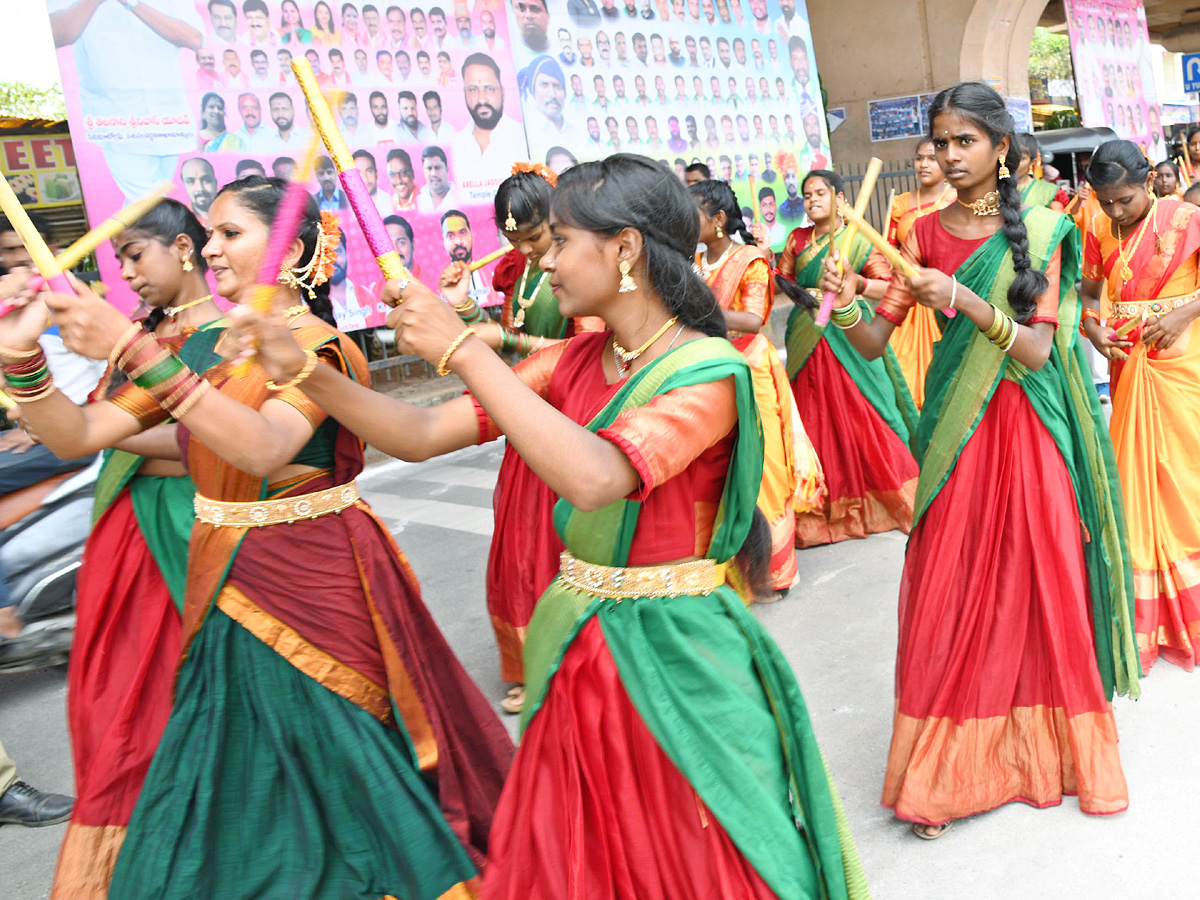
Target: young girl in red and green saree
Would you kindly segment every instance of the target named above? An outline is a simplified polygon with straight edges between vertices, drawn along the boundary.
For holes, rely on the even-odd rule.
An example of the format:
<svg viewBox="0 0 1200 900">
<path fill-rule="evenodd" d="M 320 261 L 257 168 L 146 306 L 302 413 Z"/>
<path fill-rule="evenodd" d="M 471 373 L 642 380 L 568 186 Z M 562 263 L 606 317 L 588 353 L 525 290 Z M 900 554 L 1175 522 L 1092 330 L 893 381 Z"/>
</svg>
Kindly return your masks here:
<svg viewBox="0 0 1200 900">
<path fill-rule="evenodd" d="M 173 427 L 162 426 L 105 451 L 97 485 L 93 528 L 88 538 L 77 579 L 76 626 L 68 677 L 68 712 L 77 798 L 59 856 L 51 897 L 96 900 L 105 897 L 129 819 L 171 708 L 172 688 L 178 661 L 188 542 L 193 520 L 194 485 L 180 461 Z M 185 205 L 167 198 L 121 234 L 115 246 L 123 277 L 153 311 L 142 325 L 201 374 L 220 360 L 212 350 L 225 324 L 205 282 L 206 264 L 199 251 L 207 239 L 203 227 Z M 110 391 L 97 391 L 98 399 L 137 414 L 137 403 L 146 397 L 127 383 Z"/>
<path fill-rule="evenodd" d="M 910 284 L 897 275 L 870 323 L 849 303 L 855 286 L 827 264 L 823 285 L 841 293 L 832 321 L 864 356 L 878 356 L 895 325 L 915 302 L 956 317 L 938 316 L 943 328 L 927 379 L 928 393 L 914 444 L 921 464 L 914 529 L 909 540 L 900 592 L 894 728 L 882 800 L 922 838 L 939 837 L 954 820 L 1018 800 L 1039 807 L 1059 804 L 1064 794 L 1077 794 L 1084 813 L 1118 813 L 1129 804 L 1110 703 L 1114 692 L 1138 694 L 1138 667 L 1132 631 L 1132 594 L 1124 518 L 1112 449 L 1077 330 L 1081 306 L 1074 285 L 1079 269 L 1079 246 L 1071 219 L 1042 208 L 1023 208 L 1010 171 L 1016 164 L 1013 120 L 999 94 L 981 83 L 963 83 L 938 94 L 930 110 L 931 130 L 942 169 L 958 192 L 957 204 L 917 222 L 901 251 L 919 270 Z"/>
<path fill-rule="evenodd" d="M 795 551 L 796 515 L 822 509 L 824 480 L 815 451 L 804 432 L 783 364 L 767 336 L 761 332 L 773 306 L 774 286 L 767 253 L 757 247 L 742 218 L 740 207 L 730 186 L 719 180 L 705 180 L 689 187 L 700 211 L 700 239 L 707 249 L 696 257 L 703 276 L 723 310 L 731 341 L 750 363 L 764 437 L 764 469 L 758 504 L 770 526 L 772 538 L 771 585 L 776 592 L 787 592 L 798 578 Z M 737 232 L 746 243 L 736 245 L 730 238 Z"/>
<path fill-rule="evenodd" d="M 549 205 L 555 174 L 543 166 L 517 163 L 511 176 L 499 184 L 494 202 L 495 220 L 514 248 L 497 262 L 492 286 L 506 297 L 499 323 L 492 322 L 465 293 L 466 283 L 460 280 L 461 263 L 451 263 L 446 277 L 457 286 L 447 292 L 461 318 L 498 352 L 516 352 L 522 357 L 585 330 L 603 330 L 603 321 L 565 318 L 559 311 L 558 302 L 550 290 L 548 276 L 538 265 L 550 245 Z M 523 639 L 536 602 L 557 573 L 562 546 L 552 522 L 554 495 L 529 468 L 512 446 L 507 444 L 493 495 L 495 525 L 488 560 L 486 584 L 487 607 L 500 653 L 502 679 L 515 685 L 501 701 L 501 708 L 509 714 L 520 714 L 524 700 Z"/>
<path fill-rule="evenodd" d="M 1175 198 L 1153 198 L 1150 186 L 1155 178 L 1148 162 L 1131 141 L 1109 141 L 1096 150 L 1087 173 L 1104 213 L 1095 216 L 1085 239 L 1082 292 L 1085 305 L 1083 327 L 1087 337 L 1110 360 L 1112 408 L 1111 431 L 1128 517 L 1136 611 L 1136 630 L 1142 666 L 1147 671 L 1160 655 L 1190 671 L 1200 657 L 1200 505 L 1200 340 L 1200 267 L 1200 209 Z M 1113 314 L 1106 327 L 1098 310 L 1106 293 Z M 1136 320 L 1136 329 L 1121 339 L 1113 330 Z"/>
<path fill-rule="evenodd" d="M 197 490 L 184 599 L 182 651 L 174 704 L 115 864 L 110 895 L 123 898 L 319 898 L 470 898 L 512 747 L 502 726 L 452 654 L 422 603 L 411 571 L 384 527 L 360 499 L 353 479 L 362 468 L 362 443 L 292 385 L 273 382 L 258 368 L 218 362 L 203 381 L 179 358 L 82 286 L 78 296 L 42 295 L 0 321 L 0 359 L 34 397 L 26 402 L 28 420 L 51 449 L 80 453 L 115 444 L 167 418 L 177 419 L 180 450 Z M 312 201 L 280 271 L 285 320 L 304 352 L 308 369 L 328 368 L 365 382 L 366 364 L 352 343 L 332 327 L 327 287 L 340 234 L 332 217 L 321 217 Z M 250 300 L 285 182 L 253 176 L 223 187 L 210 210 L 211 235 L 203 250 L 220 292 L 237 304 Z M 156 405 L 98 403 L 80 410 L 55 391 L 34 348 L 49 304 L 69 346 L 86 355 L 111 358 Z"/>
<path fill-rule="evenodd" d="M 813 170 L 802 184 L 806 212 L 814 224 L 790 232 L 777 268 L 777 283 L 796 305 L 788 319 L 786 339 L 788 373 L 800 415 L 820 459 L 827 486 L 825 510 L 797 515 L 796 546 L 807 547 L 896 529 L 909 533 L 918 471 L 909 445 L 918 415 L 895 355 L 889 348 L 881 358 L 867 362 L 851 348 L 837 328 L 816 326 L 814 313 L 822 297 L 817 289 L 830 246 L 840 246 L 845 226 L 835 207 L 844 197 L 841 177 L 831 171 Z M 851 248 L 847 265 L 863 298 L 879 299 L 891 275 L 887 261 L 859 234 Z"/>
<path fill-rule="evenodd" d="M 617 154 L 564 171 L 551 200 L 552 246 L 541 261 L 564 316 L 602 316 L 612 331 L 584 334 L 544 350 L 511 370 L 436 297 L 417 282 L 389 284 L 388 295 L 401 303 L 389 318 L 405 347 L 464 379 L 471 394 L 427 410 L 372 393 L 328 368 L 317 368 L 299 385 L 312 399 L 379 448 L 404 459 L 423 459 L 504 434 L 558 497 L 554 521 L 565 547 L 559 575 L 536 605 L 525 643 L 526 689 L 523 739 L 495 818 L 483 894 L 490 900 L 666 900 L 670 898 L 865 897 L 861 868 L 814 738 L 798 687 L 782 656 L 725 578 L 740 552 L 754 582 L 765 576 L 767 529 L 755 506 L 761 482 L 762 441 L 749 365 L 725 338 L 725 322 L 713 295 L 691 267 L 699 232 L 695 207 L 676 175 L 642 156 Z M 277 380 L 303 375 L 304 354 L 277 317 L 245 316 L 243 340 Z"/>
</svg>

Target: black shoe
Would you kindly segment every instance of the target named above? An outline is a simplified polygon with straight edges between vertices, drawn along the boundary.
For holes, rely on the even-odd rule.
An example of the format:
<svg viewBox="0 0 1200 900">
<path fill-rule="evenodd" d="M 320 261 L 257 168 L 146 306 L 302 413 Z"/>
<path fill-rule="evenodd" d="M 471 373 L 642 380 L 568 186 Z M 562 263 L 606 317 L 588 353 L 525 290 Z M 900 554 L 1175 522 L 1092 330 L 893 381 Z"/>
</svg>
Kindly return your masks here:
<svg viewBox="0 0 1200 900">
<path fill-rule="evenodd" d="M 0 824 L 16 824 L 31 827 L 47 826 L 61 823 L 69 819 L 75 799 L 67 796 L 39 791 L 18 779 L 0 797 Z"/>
</svg>

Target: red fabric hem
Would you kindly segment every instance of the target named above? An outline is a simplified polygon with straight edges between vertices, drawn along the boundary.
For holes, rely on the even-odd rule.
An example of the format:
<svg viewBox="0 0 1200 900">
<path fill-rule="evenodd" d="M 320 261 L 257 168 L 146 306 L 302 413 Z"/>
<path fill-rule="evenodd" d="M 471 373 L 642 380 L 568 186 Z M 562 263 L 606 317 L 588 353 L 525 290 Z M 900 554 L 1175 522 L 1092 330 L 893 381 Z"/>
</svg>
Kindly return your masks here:
<svg viewBox="0 0 1200 900">
<path fill-rule="evenodd" d="M 896 314 L 882 305 L 876 307 L 875 314 L 881 316 L 891 322 L 898 327 L 902 325 L 904 321 L 904 316 Z"/>
</svg>

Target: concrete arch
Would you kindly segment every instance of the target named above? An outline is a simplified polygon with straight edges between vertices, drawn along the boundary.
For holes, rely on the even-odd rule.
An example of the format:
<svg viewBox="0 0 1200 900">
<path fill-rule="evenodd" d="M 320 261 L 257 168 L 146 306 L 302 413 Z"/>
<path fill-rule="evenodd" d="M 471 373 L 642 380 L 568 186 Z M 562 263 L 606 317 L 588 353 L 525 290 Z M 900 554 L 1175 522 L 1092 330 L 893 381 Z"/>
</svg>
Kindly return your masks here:
<svg viewBox="0 0 1200 900">
<path fill-rule="evenodd" d="M 975 0 L 963 33 L 959 62 L 960 80 L 1001 79 L 1000 90 L 1007 95 L 1021 97 L 1028 96 L 1028 71 L 1029 53 L 1034 31 L 1047 5 L 1047 0 Z"/>
</svg>

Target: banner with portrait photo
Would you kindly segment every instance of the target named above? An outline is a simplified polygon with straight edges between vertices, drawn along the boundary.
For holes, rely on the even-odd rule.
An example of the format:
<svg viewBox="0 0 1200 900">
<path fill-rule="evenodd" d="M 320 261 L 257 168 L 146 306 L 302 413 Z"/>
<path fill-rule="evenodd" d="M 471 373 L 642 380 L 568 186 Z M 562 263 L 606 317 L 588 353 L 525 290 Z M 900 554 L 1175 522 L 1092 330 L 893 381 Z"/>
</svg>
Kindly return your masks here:
<svg viewBox="0 0 1200 900">
<path fill-rule="evenodd" d="M 731 182 L 750 219 L 751 183 L 774 246 L 780 246 L 804 214 L 798 183 L 810 169 L 829 166 L 829 138 L 804 0 L 510 0 L 512 46 L 532 158 L 558 171 L 577 160 L 597 159 L 621 150 L 647 155 L 680 172 L 690 162 L 706 162 L 714 177 Z"/>
<path fill-rule="evenodd" d="M 1149 42 L 1143 0 L 1064 0 L 1081 120 L 1085 127 L 1111 127 L 1119 137 L 1134 141 L 1154 160 L 1164 159 L 1166 151 L 1161 125 L 1161 111 L 1157 100 L 1150 53 L 1145 52 Z"/>
<path fill-rule="evenodd" d="M 249 174 L 291 176 L 310 146 L 312 126 L 289 63 L 298 57 L 309 60 L 401 257 L 418 276 L 433 284 L 450 259 L 477 259 L 500 245 L 491 202 L 496 186 L 527 153 L 505 15 L 497 2 L 456 0 L 427 6 L 311 0 L 144 0 L 129 7 L 113 0 L 88 9 L 69 0 L 48 0 L 85 200 L 91 221 L 98 221 L 164 179 L 175 180 L 179 197 L 204 221 L 221 185 Z M 327 158 L 319 158 L 309 187 L 321 209 L 339 214 L 345 238 L 331 284 L 336 317 L 344 331 L 382 324 L 386 310 L 379 302 L 382 279 Z M 122 284 L 110 247 L 98 253 L 101 272 L 117 305 L 130 308 L 137 300 Z M 473 276 L 473 294 L 485 304 L 497 303 L 487 269 Z"/>
</svg>

